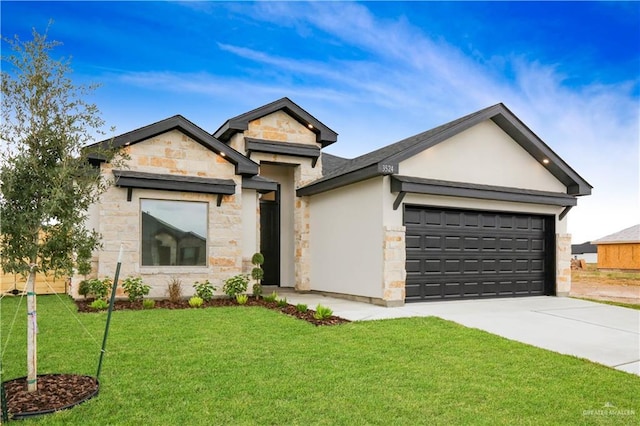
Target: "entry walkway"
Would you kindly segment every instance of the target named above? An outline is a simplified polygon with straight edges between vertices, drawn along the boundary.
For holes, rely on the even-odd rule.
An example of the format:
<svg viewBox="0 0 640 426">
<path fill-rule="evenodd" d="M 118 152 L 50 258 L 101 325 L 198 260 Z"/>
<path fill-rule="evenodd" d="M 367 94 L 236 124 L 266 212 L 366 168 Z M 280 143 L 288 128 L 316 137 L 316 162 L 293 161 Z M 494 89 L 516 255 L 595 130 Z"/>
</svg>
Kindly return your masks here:
<svg viewBox="0 0 640 426">
<path fill-rule="evenodd" d="M 400 307 L 390 308 L 314 294 L 300 294 L 280 289 L 291 304 L 304 303 L 312 309 L 318 304 L 330 307 L 337 316 L 354 321 L 376 320 L 407 317 L 434 316 L 453 321 L 468 327 L 480 329 L 503 337 L 560 353 L 577 356 L 627 372 L 640 375 L 640 311 L 636 310 L 570 298 L 541 296 L 537 297 L 414 303 Z"/>
</svg>

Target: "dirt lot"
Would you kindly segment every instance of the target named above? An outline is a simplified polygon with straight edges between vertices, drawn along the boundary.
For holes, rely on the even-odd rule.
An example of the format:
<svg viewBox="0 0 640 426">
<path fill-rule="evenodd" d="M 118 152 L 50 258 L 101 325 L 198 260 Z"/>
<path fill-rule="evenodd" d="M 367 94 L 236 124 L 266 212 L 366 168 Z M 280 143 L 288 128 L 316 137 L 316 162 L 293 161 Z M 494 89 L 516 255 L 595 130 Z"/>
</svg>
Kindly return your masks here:
<svg viewBox="0 0 640 426">
<path fill-rule="evenodd" d="M 595 265 L 588 264 L 586 270 L 572 270 L 572 283 L 570 295 L 576 297 L 619 302 L 634 304 L 640 304 L 640 273 L 635 273 L 616 271 L 598 271 Z"/>
</svg>

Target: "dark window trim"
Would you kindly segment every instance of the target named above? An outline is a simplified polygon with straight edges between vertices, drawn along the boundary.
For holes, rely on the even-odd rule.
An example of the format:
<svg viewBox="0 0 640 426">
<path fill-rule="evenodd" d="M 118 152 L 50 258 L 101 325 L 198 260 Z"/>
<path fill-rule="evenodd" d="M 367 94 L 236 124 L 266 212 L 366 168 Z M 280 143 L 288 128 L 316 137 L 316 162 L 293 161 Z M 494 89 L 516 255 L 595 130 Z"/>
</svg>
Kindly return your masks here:
<svg viewBox="0 0 640 426">
<path fill-rule="evenodd" d="M 314 168 L 320 155 L 320 147 L 303 144 L 284 142 L 275 142 L 261 139 L 249 138 L 245 138 L 245 149 L 249 158 L 250 158 L 252 152 L 257 152 L 287 155 L 310 158 L 312 159 L 312 166 Z"/>
<path fill-rule="evenodd" d="M 456 182 L 438 180 L 397 175 L 392 175 L 390 188 L 392 193 L 399 193 L 394 204 L 394 209 L 398 208 L 406 193 L 411 193 L 450 196 L 469 198 L 515 202 L 563 206 L 574 206 L 578 203 L 575 197 L 569 194 L 507 187 Z"/>
<path fill-rule="evenodd" d="M 221 205 L 222 195 L 231 195 L 235 194 L 235 182 L 231 179 L 220 179 L 185 176 L 158 174 L 143 172 L 119 170 L 112 170 L 115 177 L 115 184 L 117 187 L 128 188 L 128 201 L 131 201 L 131 188 L 150 189 L 211 194 L 218 194 L 217 206 Z"/>
</svg>

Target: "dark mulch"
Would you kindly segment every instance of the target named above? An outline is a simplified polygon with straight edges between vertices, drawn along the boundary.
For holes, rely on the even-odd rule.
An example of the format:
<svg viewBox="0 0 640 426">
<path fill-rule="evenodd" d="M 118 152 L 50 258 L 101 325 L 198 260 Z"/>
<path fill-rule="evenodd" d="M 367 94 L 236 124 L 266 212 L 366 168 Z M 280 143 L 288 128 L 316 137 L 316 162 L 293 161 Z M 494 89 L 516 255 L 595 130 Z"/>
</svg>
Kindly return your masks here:
<svg viewBox="0 0 640 426">
<path fill-rule="evenodd" d="M 36 415 L 44 414 L 69 408 L 89 399 L 97 394 L 99 385 L 95 378 L 88 376 L 68 374 L 50 374 L 38 376 L 36 392 L 27 392 L 27 382 L 26 377 L 11 380 L 4 383 L 7 409 L 10 418 L 18 419 Z"/>
<path fill-rule="evenodd" d="M 315 310 L 309 309 L 305 312 L 299 312 L 294 305 L 288 304 L 283 307 L 279 307 L 276 302 L 268 302 L 263 299 L 257 299 L 250 296 L 245 306 L 261 306 L 270 309 L 282 312 L 282 313 L 308 322 L 317 326 L 323 325 L 336 325 L 351 322 L 341 317 L 333 316 L 322 320 L 318 320 L 313 317 Z M 171 300 L 156 300 L 154 309 L 197 309 L 189 306 L 188 300 L 172 301 Z M 142 302 L 138 301 L 133 302 L 128 300 L 116 300 L 114 306 L 113 310 L 143 310 Z M 216 298 L 212 300 L 204 303 L 200 309 L 209 307 L 232 306 L 241 306 L 234 299 L 224 298 Z M 90 306 L 92 299 L 83 299 L 75 301 L 79 312 L 97 312 Z"/>
<path fill-rule="evenodd" d="M 38 391 L 31 393 L 27 392 L 26 378 L 15 379 L 5 382 L 6 399 L 9 416 L 16 419 L 33 415 L 41 414 L 69 408 L 97 394 L 98 390 L 98 383 L 96 379 L 88 376 L 65 374 L 50 374 L 38 376 Z M 335 315 L 323 320 L 318 320 L 313 317 L 315 310 L 309 309 L 305 312 L 299 312 L 295 306 L 290 304 L 281 307 L 275 302 L 268 302 L 263 299 L 250 298 L 245 306 L 260 306 L 282 312 L 287 315 L 307 321 L 317 326 L 335 325 L 350 322 Z M 167 300 L 156 300 L 154 309 L 196 309 L 190 307 L 187 300 L 175 302 Z M 143 310 L 142 302 L 133 302 L 126 300 L 115 300 L 114 310 Z M 203 307 L 240 306 L 235 300 L 226 298 L 216 298 L 203 304 Z M 87 299 L 75 301 L 79 312 L 97 312 L 89 306 L 93 300 Z"/>
</svg>

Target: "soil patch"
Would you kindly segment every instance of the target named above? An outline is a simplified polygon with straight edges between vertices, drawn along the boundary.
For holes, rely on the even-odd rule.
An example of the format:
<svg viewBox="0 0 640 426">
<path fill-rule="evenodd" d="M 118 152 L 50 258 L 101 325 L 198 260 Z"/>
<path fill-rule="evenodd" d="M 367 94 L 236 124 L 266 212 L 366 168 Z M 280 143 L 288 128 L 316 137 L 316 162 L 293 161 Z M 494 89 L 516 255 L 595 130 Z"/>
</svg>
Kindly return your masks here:
<svg viewBox="0 0 640 426">
<path fill-rule="evenodd" d="M 608 301 L 640 305 L 640 286 L 636 285 L 614 284 L 605 284 L 595 281 L 573 281 L 571 287 L 570 296 L 598 300 Z"/>
</svg>

